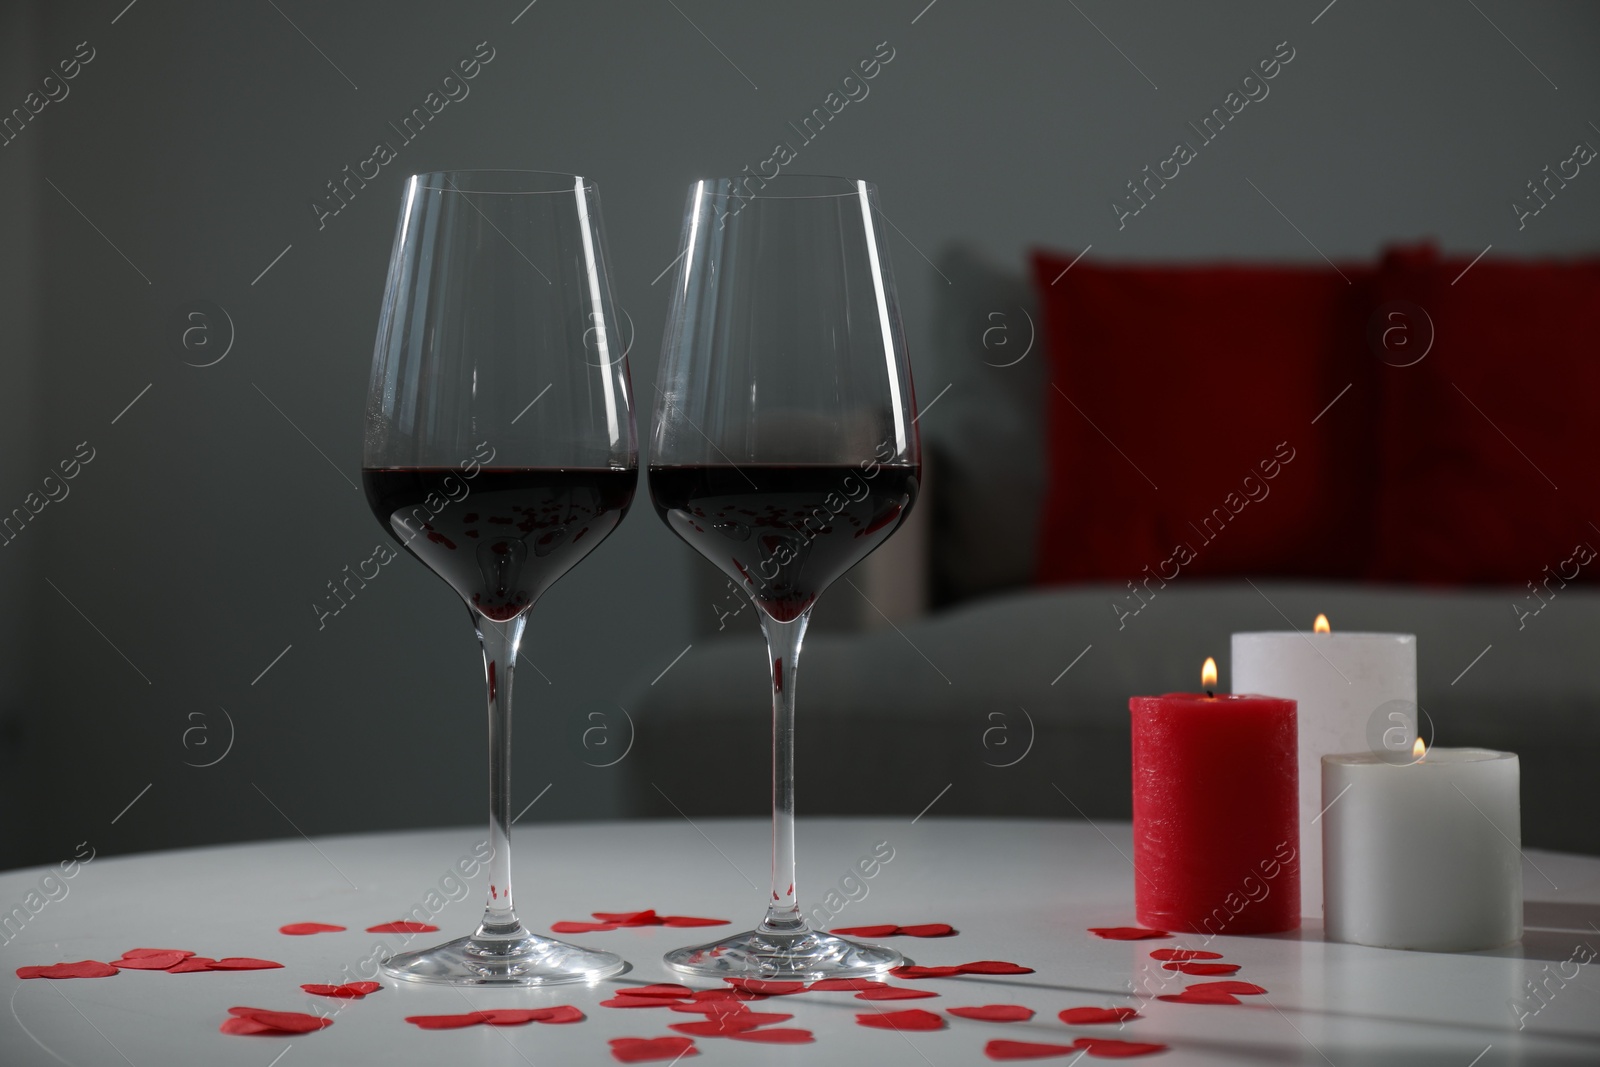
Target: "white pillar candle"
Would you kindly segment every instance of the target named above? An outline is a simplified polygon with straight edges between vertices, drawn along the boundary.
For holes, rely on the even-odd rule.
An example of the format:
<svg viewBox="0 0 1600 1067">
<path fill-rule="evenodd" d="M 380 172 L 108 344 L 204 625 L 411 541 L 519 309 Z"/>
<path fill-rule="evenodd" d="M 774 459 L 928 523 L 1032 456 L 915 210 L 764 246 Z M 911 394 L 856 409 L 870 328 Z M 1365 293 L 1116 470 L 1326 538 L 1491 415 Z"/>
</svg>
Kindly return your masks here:
<svg viewBox="0 0 1600 1067">
<path fill-rule="evenodd" d="M 1321 834 L 1321 757 L 1329 754 L 1369 751 L 1384 732 L 1398 724 L 1382 708 L 1412 717 L 1400 750 L 1402 760 L 1416 736 L 1416 637 L 1409 634 L 1351 633 L 1300 633 L 1292 631 L 1232 634 L 1232 692 L 1290 698 L 1297 702 L 1298 715 L 1302 917 L 1323 919 L 1323 892 Z"/>
<path fill-rule="evenodd" d="M 1428 750 L 1417 763 L 1398 764 L 1371 752 L 1327 756 L 1321 760 L 1326 937 L 1330 940 L 1382 947 L 1442 951 L 1469 951 L 1503 946 L 1520 939 L 1522 931 L 1522 890 L 1520 844 L 1519 760 L 1515 754 L 1470 748 Z"/>
</svg>

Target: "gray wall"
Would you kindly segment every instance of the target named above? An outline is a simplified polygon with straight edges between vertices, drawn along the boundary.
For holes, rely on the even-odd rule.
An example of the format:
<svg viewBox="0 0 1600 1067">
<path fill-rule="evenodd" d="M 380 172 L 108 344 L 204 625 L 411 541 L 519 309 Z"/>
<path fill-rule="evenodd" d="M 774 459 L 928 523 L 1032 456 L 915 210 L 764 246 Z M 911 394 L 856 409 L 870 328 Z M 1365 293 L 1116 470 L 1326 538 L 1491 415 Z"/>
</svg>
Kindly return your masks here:
<svg viewBox="0 0 1600 1067">
<path fill-rule="evenodd" d="M 96 57 L 0 156 L 1 510 L 13 507 L 85 439 L 96 457 L 0 556 L 1 865 L 58 859 L 86 838 L 103 853 L 286 834 L 464 822 L 479 817 L 484 793 L 481 673 L 465 615 L 444 586 L 408 560 L 395 564 L 319 632 L 310 603 L 382 536 L 357 491 L 358 421 L 393 219 L 406 173 L 450 167 L 523 167 L 584 172 L 602 187 L 618 294 L 637 328 L 633 379 L 648 397 L 666 295 L 652 280 L 676 256 L 682 192 L 690 179 L 757 166 L 883 40 L 896 50 L 870 89 L 800 151 L 794 170 L 872 177 L 903 239 L 894 250 L 923 397 L 934 396 L 928 323 L 948 288 L 923 257 L 965 238 L 1012 262 L 1035 242 L 1117 259 L 1260 257 L 1313 262 L 1373 255 L 1388 239 L 1435 235 L 1447 250 L 1521 255 L 1594 249 L 1600 232 L 1600 176 L 1586 174 L 1520 233 L 1508 204 L 1533 176 L 1600 132 L 1600 7 L 1575 4 L 1337 2 L 1192 4 L 898 2 L 759 5 L 719 1 L 591 3 L 523 0 L 345 5 L 171 0 L 65 5 L 37 1 L 0 14 L 0 109 L 9 109 L 85 39 Z M 527 819 L 615 816 L 615 771 L 585 767 L 577 741 L 586 711 L 646 683 L 695 637 L 694 563 L 645 505 L 534 611 L 526 647 L 549 681 L 524 668 L 516 766 L 518 807 L 553 783 Z M 1296 58 L 1161 197 L 1119 231 L 1107 204 L 1286 39 Z M 381 175 L 320 229 L 309 204 L 483 40 L 496 58 Z M 209 351 L 182 349 L 183 315 L 201 298 L 226 309 L 236 336 L 225 360 L 197 369 L 228 331 L 217 318 Z"/>
</svg>

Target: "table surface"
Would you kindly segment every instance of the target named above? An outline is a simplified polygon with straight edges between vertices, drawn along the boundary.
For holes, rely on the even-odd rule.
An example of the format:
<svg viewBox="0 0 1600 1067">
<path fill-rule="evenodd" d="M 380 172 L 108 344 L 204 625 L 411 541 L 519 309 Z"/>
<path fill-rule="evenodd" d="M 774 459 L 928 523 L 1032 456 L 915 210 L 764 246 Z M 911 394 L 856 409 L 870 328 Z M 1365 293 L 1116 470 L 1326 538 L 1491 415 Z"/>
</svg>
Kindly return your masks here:
<svg viewBox="0 0 1600 1067">
<path fill-rule="evenodd" d="M 733 927 L 620 929 L 570 938 L 622 953 L 632 970 L 597 985 L 534 990 L 457 990 L 394 982 L 362 1001 L 332 1001 L 301 993 L 301 982 L 337 982 L 384 938 L 360 931 L 451 895 L 424 944 L 471 931 L 481 911 L 483 874 L 464 899 L 447 875 L 485 836 L 472 829 L 303 839 L 94 860 L 58 889 L 4 946 L 7 1011 L 0 1013 L 0 1065 L 305 1067 L 375 1063 L 610 1063 L 607 1038 L 669 1036 L 668 1024 L 698 1018 L 664 1010 L 613 1010 L 597 1003 L 629 984 L 680 980 L 659 961 L 665 950 L 748 927 L 763 908 L 769 846 L 764 820 L 552 824 L 518 829 L 514 847 L 519 911 L 533 930 L 600 911 L 645 910 L 733 919 Z M 1600 858 L 1529 852 L 1524 867 L 1529 931 L 1519 947 L 1471 954 L 1416 953 L 1324 943 L 1316 926 L 1286 936 L 1217 938 L 1206 947 L 1243 966 L 1237 976 L 1269 990 L 1236 1006 L 1183 1005 L 1133 996 L 1132 987 L 1175 993 L 1187 981 L 1148 957 L 1155 947 L 1199 944 L 1198 938 L 1127 942 L 1100 940 L 1087 927 L 1133 924 L 1128 825 L 1045 821 L 802 819 L 799 832 L 801 901 L 820 903 L 876 845 L 887 841 L 894 855 L 840 910 L 832 925 L 949 922 L 960 934 L 944 939 L 893 938 L 889 943 L 924 965 L 1000 958 L 1035 968 L 1034 974 L 895 982 L 936 991 L 939 998 L 872 1004 L 844 992 L 802 994 L 764 1003 L 817 1035 L 812 1046 L 766 1046 L 715 1038 L 698 1038 L 698 1063 L 845 1064 L 981 1064 L 990 1038 L 1070 1044 L 1078 1035 L 1161 1042 L 1172 1048 L 1143 1062 L 1170 1064 L 1399 1064 L 1450 1067 L 1600 1063 L 1600 964 L 1577 964 L 1600 949 Z M 116 957 L 133 947 L 185 948 L 209 957 L 254 956 L 280 961 L 286 969 L 173 975 L 135 971 L 100 980 L 17 980 L 16 966 Z M 1038 1012 L 1029 1023 L 988 1023 L 949 1017 L 942 1032 L 899 1033 L 855 1025 L 858 1012 L 1019 1002 Z M 422 1031 L 402 1021 L 408 1015 L 549 1004 L 577 1004 L 589 1018 L 580 1024 Z M 217 1031 L 229 1005 L 285 1010 L 339 1009 L 333 1027 L 296 1037 L 234 1037 Z M 1068 1027 L 1056 1018 L 1062 1008 L 1133 1004 L 1144 1017 L 1116 1027 Z M 45 869 L 0 874 L 0 908 L 21 907 Z M 279 925 L 303 920 L 345 925 L 349 932 L 296 937 L 278 934 Z M 1528 979 L 1544 984 L 1543 1002 L 1525 998 Z"/>
</svg>

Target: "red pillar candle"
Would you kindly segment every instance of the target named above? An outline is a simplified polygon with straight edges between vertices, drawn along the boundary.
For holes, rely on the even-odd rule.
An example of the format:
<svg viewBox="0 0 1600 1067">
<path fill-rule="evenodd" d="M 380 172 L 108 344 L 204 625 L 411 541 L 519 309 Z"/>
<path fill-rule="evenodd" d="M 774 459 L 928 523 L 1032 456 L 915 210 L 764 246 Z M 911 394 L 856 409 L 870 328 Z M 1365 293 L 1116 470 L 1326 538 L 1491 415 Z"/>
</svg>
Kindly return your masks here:
<svg viewBox="0 0 1600 1067">
<path fill-rule="evenodd" d="M 1160 929 L 1226 935 L 1287 931 L 1299 927 L 1300 911 L 1296 702 L 1288 698 L 1204 693 L 1131 698 L 1135 909 L 1139 923 Z"/>
</svg>

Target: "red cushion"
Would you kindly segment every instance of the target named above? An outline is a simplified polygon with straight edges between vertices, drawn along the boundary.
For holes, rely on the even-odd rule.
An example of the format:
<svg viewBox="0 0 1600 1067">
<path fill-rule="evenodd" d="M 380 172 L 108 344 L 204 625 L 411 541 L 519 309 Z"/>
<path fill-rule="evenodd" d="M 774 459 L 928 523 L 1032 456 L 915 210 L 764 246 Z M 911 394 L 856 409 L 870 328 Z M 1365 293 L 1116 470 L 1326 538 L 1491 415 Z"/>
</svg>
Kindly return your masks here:
<svg viewBox="0 0 1600 1067">
<path fill-rule="evenodd" d="M 1245 575 L 1355 577 L 1367 566 L 1376 475 L 1377 362 L 1364 342 L 1371 270 L 1324 266 L 1109 266 L 1084 259 L 1062 275 L 1072 257 L 1038 251 L 1033 262 L 1051 368 L 1048 444 L 1049 474 L 1042 519 L 1038 577 L 1041 582 Z"/>
<path fill-rule="evenodd" d="M 1600 477 L 1594 423 L 1600 376 L 1596 330 L 1600 323 L 1600 261 L 1512 262 L 1439 255 L 1427 247 L 1391 251 L 1376 286 L 1380 312 L 1402 300 L 1425 310 L 1435 338 L 1425 358 L 1411 366 L 1382 366 L 1384 475 L 1377 516 L 1378 544 L 1369 576 L 1384 581 L 1452 583 L 1543 582 L 1550 573 L 1592 581 L 1600 565 L 1569 562 L 1580 542 L 1600 547 Z"/>
</svg>

